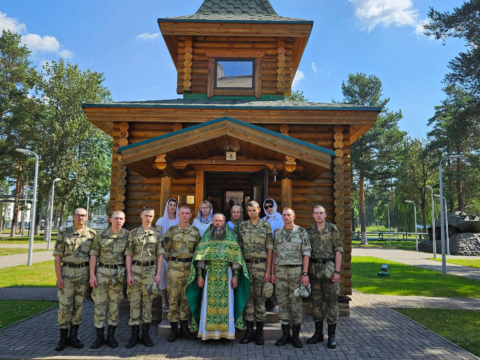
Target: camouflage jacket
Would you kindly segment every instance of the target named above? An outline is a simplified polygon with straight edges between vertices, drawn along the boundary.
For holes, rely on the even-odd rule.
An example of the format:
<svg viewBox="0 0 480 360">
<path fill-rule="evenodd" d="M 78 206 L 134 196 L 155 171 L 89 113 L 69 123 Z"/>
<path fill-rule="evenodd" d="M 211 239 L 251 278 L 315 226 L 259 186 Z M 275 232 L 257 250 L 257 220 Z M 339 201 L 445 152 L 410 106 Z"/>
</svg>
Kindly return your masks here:
<svg viewBox="0 0 480 360">
<path fill-rule="evenodd" d="M 239 232 L 238 241 L 243 253 L 245 259 L 253 260 L 254 259 L 267 259 L 267 250 L 273 250 L 273 240 L 271 228 L 269 223 L 259 219 L 258 224 L 253 225 L 250 220 L 241 223 Z"/>
<path fill-rule="evenodd" d="M 186 258 L 190 258 L 194 256 L 195 249 L 201 237 L 198 228 L 190 225 L 187 229 L 183 229 L 179 224 L 169 228 L 164 236 L 165 252 L 165 257 L 171 258 L 172 257 Z"/>
<path fill-rule="evenodd" d="M 89 262 L 89 254 L 96 232 L 92 229 L 86 227 L 81 231 L 77 230 L 72 226 L 62 230 L 58 233 L 54 251 L 53 252 L 53 257 L 58 255 L 62 257 L 62 262 L 69 263 L 78 263 Z"/>
<path fill-rule="evenodd" d="M 336 252 L 344 252 L 341 241 L 339 231 L 336 225 L 326 222 L 325 227 L 326 228 L 321 231 L 318 230 L 316 223 L 314 223 L 307 228 L 307 230 L 312 247 L 312 259 L 333 259 Z"/>
<path fill-rule="evenodd" d="M 289 235 L 283 226 L 275 231 L 274 244 L 274 253 L 276 254 L 275 265 L 303 265 L 303 256 L 311 256 L 311 246 L 307 231 L 295 224 L 290 234 Z"/>
<path fill-rule="evenodd" d="M 125 262 L 124 257 L 124 253 L 127 245 L 129 232 L 125 229 L 121 229 L 119 234 L 113 234 L 111 228 L 107 228 L 101 232 L 96 234 L 91 248 L 90 255 L 97 256 L 97 262 L 110 265 L 123 265 Z"/>
<path fill-rule="evenodd" d="M 164 255 L 163 236 L 161 231 L 155 228 L 148 231 L 143 230 L 141 226 L 131 231 L 128 237 L 127 246 L 125 250 L 125 255 L 132 255 L 132 261 L 150 262 L 157 260 L 158 255 Z"/>
</svg>

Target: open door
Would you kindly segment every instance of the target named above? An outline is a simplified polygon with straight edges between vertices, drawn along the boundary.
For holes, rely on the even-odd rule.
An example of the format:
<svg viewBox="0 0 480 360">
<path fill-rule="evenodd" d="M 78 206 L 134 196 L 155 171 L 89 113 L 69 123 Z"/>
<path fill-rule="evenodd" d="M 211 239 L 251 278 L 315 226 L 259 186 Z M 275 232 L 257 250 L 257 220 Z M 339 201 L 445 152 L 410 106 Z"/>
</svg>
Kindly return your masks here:
<svg viewBox="0 0 480 360">
<path fill-rule="evenodd" d="M 268 174 L 269 168 L 265 168 L 257 172 L 251 174 L 252 196 L 252 200 L 257 201 L 260 205 L 262 209 L 263 200 L 268 197 Z"/>
</svg>

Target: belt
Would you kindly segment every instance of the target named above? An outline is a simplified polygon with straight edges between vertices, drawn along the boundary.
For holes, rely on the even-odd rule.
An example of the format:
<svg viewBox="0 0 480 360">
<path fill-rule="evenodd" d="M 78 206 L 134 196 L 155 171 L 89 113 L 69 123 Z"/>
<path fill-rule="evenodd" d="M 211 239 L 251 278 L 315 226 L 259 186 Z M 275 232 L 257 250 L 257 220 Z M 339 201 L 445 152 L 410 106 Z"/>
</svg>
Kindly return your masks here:
<svg viewBox="0 0 480 360">
<path fill-rule="evenodd" d="M 79 264 L 71 263 L 62 263 L 62 266 L 65 266 L 71 268 L 82 268 L 86 266 L 88 266 L 89 262 L 85 262 L 81 263 L 77 263 Z"/>
<path fill-rule="evenodd" d="M 328 263 L 326 262 L 333 260 L 331 259 L 311 259 L 310 262 L 315 264 L 319 264 L 322 265 Z"/>
<path fill-rule="evenodd" d="M 98 265 L 96 266 L 110 269 L 118 269 L 120 267 L 124 266 L 123 264 L 121 265 L 113 264 L 113 265 L 98 263 Z"/>
<path fill-rule="evenodd" d="M 171 257 L 170 259 L 171 261 L 180 262 L 185 262 L 183 263 L 191 262 L 192 260 L 192 258 L 185 258 Z"/>
<path fill-rule="evenodd" d="M 141 266 L 145 267 L 148 266 L 152 266 L 156 264 L 156 262 L 155 261 L 147 262 L 133 261 L 133 265 Z"/>
<path fill-rule="evenodd" d="M 255 259 L 249 260 L 251 259 L 246 259 L 245 262 L 247 263 L 251 263 L 255 264 L 264 263 L 268 260 L 266 259 Z"/>
<path fill-rule="evenodd" d="M 287 265 L 282 265 L 280 264 L 275 266 L 281 266 L 291 268 L 301 267 L 302 266 L 301 264 L 295 265 L 289 265 L 291 264 Z"/>
</svg>

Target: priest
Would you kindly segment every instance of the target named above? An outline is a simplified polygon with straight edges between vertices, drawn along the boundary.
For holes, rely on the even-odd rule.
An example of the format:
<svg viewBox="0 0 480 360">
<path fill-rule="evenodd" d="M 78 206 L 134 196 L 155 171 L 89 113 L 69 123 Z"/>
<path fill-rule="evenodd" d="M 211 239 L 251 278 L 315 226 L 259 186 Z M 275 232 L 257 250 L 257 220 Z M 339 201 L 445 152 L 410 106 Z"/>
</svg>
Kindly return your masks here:
<svg viewBox="0 0 480 360">
<path fill-rule="evenodd" d="M 198 337 L 204 340 L 225 338 L 231 340 L 235 339 L 235 328 L 244 330 L 243 312 L 249 293 L 250 281 L 244 258 L 235 236 L 226 224 L 225 215 L 218 213 L 213 216 L 212 225 L 204 234 L 197 247 L 193 259 L 186 291 L 186 296 L 192 312 L 192 321 L 190 331 L 198 331 Z"/>
</svg>

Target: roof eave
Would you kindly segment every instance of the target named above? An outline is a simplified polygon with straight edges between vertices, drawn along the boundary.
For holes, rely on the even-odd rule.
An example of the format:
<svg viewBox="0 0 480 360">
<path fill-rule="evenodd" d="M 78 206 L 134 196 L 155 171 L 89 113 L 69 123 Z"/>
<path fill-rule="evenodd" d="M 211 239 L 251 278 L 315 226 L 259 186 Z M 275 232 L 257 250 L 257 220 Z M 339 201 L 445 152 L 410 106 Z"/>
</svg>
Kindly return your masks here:
<svg viewBox="0 0 480 360">
<path fill-rule="evenodd" d="M 273 24 L 294 24 L 309 25 L 313 25 L 315 22 L 308 20 L 295 20 L 291 21 L 291 20 L 286 21 L 278 20 L 250 20 L 242 19 L 238 20 L 226 19 L 194 19 L 162 18 L 158 18 L 157 23 L 166 22 L 185 22 L 200 23 L 198 22 L 205 23 L 244 23 L 248 24 L 250 23 Z"/>
</svg>

